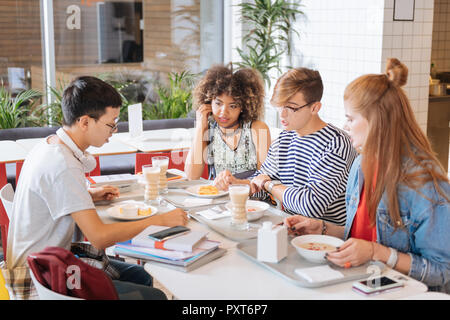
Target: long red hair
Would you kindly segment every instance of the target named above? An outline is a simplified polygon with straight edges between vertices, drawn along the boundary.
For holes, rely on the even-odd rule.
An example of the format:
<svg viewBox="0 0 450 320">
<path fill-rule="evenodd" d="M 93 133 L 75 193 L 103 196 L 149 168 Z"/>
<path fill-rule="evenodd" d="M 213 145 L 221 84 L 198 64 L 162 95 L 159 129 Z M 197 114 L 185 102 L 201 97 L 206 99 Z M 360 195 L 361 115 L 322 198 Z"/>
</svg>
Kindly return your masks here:
<svg viewBox="0 0 450 320">
<path fill-rule="evenodd" d="M 369 132 L 362 151 L 363 156 L 361 165 L 365 180 L 365 186 L 374 186 L 372 192 L 367 192 L 368 211 L 371 223 L 375 226 L 377 206 L 385 192 L 387 198 L 389 214 L 395 227 L 402 226 L 399 210 L 397 188 L 401 184 L 418 191 L 426 183 L 432 181 L 438 193 L 448 200 L 448 197 L 439 186 L 440 181 L 448 181 L 445 171 L 433 152 L 429 141 L 421 129 L 416 120 L 409 101 L 402 87 L 407 82 L 408 70 L 406 66 L 397 59 L 392 58 L 387 61 L 386 74 L 370 74 L 361 76 L 350 83 L 345 89 L 344 99 L 369 122 Z"/>
</svg>

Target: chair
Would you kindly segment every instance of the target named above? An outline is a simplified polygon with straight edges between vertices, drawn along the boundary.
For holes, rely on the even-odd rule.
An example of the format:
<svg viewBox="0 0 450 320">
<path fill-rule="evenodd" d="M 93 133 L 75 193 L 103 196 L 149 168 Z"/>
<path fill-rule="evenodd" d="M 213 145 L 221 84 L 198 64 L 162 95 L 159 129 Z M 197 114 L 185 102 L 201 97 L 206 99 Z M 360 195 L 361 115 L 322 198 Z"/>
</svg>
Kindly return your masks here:
<svg viewBox="0 0 450 320">
<path fill-rule="evenodd" d="M 96 166 L 91 172 L 87 173 L 86 172 L 86 176 L 100 176 L 101 174 L 100 164 L 99 160 L 99 156 L 97 156 L 95 157 L 97 165 Z M 17 161 L 16 164 L 16 187 L 18 184 L 18 182 L 20 174 L 24 161 Z M 0 169 L 1 171 L 1 166 Z"/>
<path fill-rule="evenodd" d="M 151 158 L 155 156 L 165 156 L 169 157 L 169 164 L 168 168 L 170 169 L 174 168 L 179 170 L 184 171 L 184 167 L 187 156 L 189 150 L 183 150 L 181 151 L 175 151 L 163 153 L 136 153 L 135 168 L 135 174 L 142 172 L 142 166 L 147 164 L 151 164 Z M 201 178 L 208 179 L 209 177 L 208 165 L 205 165 Z"/>
<path fill-rule="evenodd" d="M 209 178 L 209 171 L 208 166 L 209 165 L 205 164 L 203 172 L 201 178 L 208 180 Z"/>
<path fill-rule="evenodd" d="M 30 267 L 30 273 L 33 283 L 35 286 L 40 300 L 84 300 L 79 298 L 70 296 L 63 295 L 53 291 L 41 284 L 36 278 L 32 269 Z"/>
<path fill-rule="evenodd" d="M 0 163 L 0 187 L 3 187 L 6 183 L 7 185 L 7 179 L 6 164 L 4 163 Z"/>
<path fill-rule="evenodd" d="M 16 187 L 18 184 L 18 182 L 20 174 L 24 161 L 23 160 L 21 161 L 17 161 L 16 164 Z"/>
<path fill-rule="evenodd" d="M 95 156 L 96 162 L 97 164 L 95 168 L 91 172 L 84 174 L 87 176 L 100 176 L 101 174 L 100 162 L 99 161 L 99 156 Z"/>
<path fill-rule="evenodd" d="M 8 234 L 9 222 L 12 211 L 12 206 L 14 195 L 14 191 L 10 183 L 4 185 L 0 191 L 0 226 L 2 242 L 3 252 L 4 258 L 6 261 L 7 245 L 7 238 Z"/>
<path fill-rule="evenodd" d="M 0 189 L 0 198 L 7 215 L 8 219 L 11 217 L 12 211 L 12 207 L 14 196 L 14 190 L 11 184 L 9 183 L 8 183 Z"/>
<path fill-rule="evenodd" d="M 0 300 L 9 300 L 9 294 L 7 289 L 6 288 L 5 283 L 2 272 L 0 269 Z"/>
<path fill-rule="evenodd" d="M 157 156 L 164 156 L 169 157 L 169 164 L 168 168 L 170 169 L 174 168 L 179 170 L 184 171 L 184 165 L 188 152 L 187 150 L 184 150 L 180 152 L 175 151 L 169 152 L 147 153 L 136 153 L 135 168 L 135 175 L 142 171 L 142 166 L 148 164 L 152 164 L 151 158 Z"/>
</svg>

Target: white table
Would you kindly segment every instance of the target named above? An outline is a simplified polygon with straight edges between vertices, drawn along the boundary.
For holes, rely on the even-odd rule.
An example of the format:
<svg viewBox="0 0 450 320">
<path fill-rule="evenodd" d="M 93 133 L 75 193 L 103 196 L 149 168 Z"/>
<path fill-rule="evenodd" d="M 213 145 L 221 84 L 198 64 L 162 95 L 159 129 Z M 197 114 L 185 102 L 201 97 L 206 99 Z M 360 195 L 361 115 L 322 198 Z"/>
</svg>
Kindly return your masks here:
<svg viewBox="0 0 450 320">
<path fill-rule="evenodd" d="M 113 141 L 119 141 L 135 148 L 142 152 L 158 152 L 178 150 L 189 149 L 194 135 L 194 128 L 187 129 L 183 128 L 171 128 L 173 129 L 150 130 L 144 131 L 142 135 L 132 139 L 129 132 L 117 133 L 112 136 L 110 140 Z"/>
<path fill-rule="evenodd" d="M 221 241 L 221 247 L 227 249 L 227 253 L 222 257 L 188 273 L 178 271 L 150 262 L 145 263 L 145 269 L 177 298 L 183 300 L 266 300 L 279 299 L 283 300 L 304 299 L 399 299 L 421 294 L 427 291 L 426 285 L 391 269 L 387 269 L 384 274 L 405 282 L 405 288 L 377 295 L 369 298 L 358 294 L 352 291 L 352 282 L 348 282 L 320 288 L 303 288 L 291 283 L 246 257 L 236 249 L 237 242 L 228 239 L 191 218 L 187 226 L 194 230 L 209 230 L 208 237 L 212 240 Z M 102 220 L 106 223 L 118 222 L 107 215 L 106 210 L 110 205 L 96 207 Z M 128 195 L 124 194 L 123 200 L 130 198 L 140 199 L 138 197 L 143 194 L 143 190 L 136 190 Z M 169 211 L 174 207 L 166 207 L 164 211 Z"/>
<path fill-rule="evenodd" d="M 450 295 L 448 294 L 443 293 L 439 292 L 432 292 L 428 291 L 428 292 L 421 293 L 416 295 L 409 296 L 404 298 L 401 299 L 403 300 L 450 300 Z"/>
<path fill-rule="evenodd" d="M 135 153 L 139 150 L 127 144 L 125 144 L 119 141 L 113 140 L 110 139 L 108 143 L 106 143 L 100 147 L 97 147 L 91 146 L 86 150 L 90 153 L 95 156 L 104 156 L 111 155 L 126 154 Z"/>
<path fill-rule="evenodd" d="M 305 299 L 322 300 L 331 299 L 335 300 L 386 299 L 398 299 L 423 293 L 427 291 L 426 285 L 391 269 L 386 270 L 383 274 L 396 278 L 405 279 L 405 288 L 377 295 L 369 298 L 358 294 L 351 290 L 353 281 L 320 288 L 305 288 L 297 286 L 280 277 L 247 258 L 237 251 L 236 243 L 223 237 L 214 231 L 210 231 L 209 238 L 222 242 L 221 247 L 228 249 L 226 255 L 199 268 L 188 273 L 184 273 L 147 262 L 144 268 L 178 299 L 205 300 L 209 299 L 216 300 L 292 300 Z M 206 227 L 194 221 L 190 221 L 188 225 L 191 229 L 205 229 Z"/>
<path fill-rule="evenodd" d="M 114 134 L 110 140 L 117 140 L 130 145 L 142 152 L 159 152 L 189 149 L 194 138 L 195 128 L 191 128 L 187 129 L 183 128 L 173 128 L 169 129 L 153 130 L 144 131 L 141 136 L 132 139 L 129 132 L 118 133 Z M 281 128 L 269 127 L 272 141 L 278 137 L 282 130 Z"/>
<path fill-rule="evenodd" d="M 27 152 L 27 153 L 33 149 L 37 144 L 45 140 L 45 138 L 30 138 L 26 139 L 19 139 L 15 141 L 24 148 Z"/>
<path fill-rule="evenodd" d="M 25 148 L 15 141 L 9 140 L 2 140 L 4 141 L 0 141 L 0 163 L 11 163 L 24 160 L 28 151 Z"/>
<path fill-rule="evenodd" d="M 150 262 L 145 263 L 145 269 L 178 299 L 185 300 L 268 300 L 278 299 L 282 300 L 309 299 L 348 299 L 352 300 L 365 299 L 401 299 L 416 296 L 420 299 L 426 299 L 420 296 L 428 290 L 426 285 L 389 268 L 382 273 L 403 282 L 405 286 L 400 289 L 370 297 L 366 297 L 356 293 L 351 289 L 353 281 L 319 288 L 304 288 L 296 285 L 284 279 L 240 253 L 236 247 L 238 243 L 225 237 L 191 218 L 187 226 L 193 230 L 209 230 L 208 238 L 221 242 L 221 247 L 227 249 L 227 253 L 222 257 L 188 273 L 178 271 Z M 110 217 L 106 211 L 113 203 L 105 205 L 97 205 L 97 211 L 101 219 L 107 224 L 119 221 Z M 132 192 L 123 194 L 122 199 L 118 199 L 114 202 L 130 199 L 143 200 L 143 190 L 142 186 L 135 188 Z M 157 208 L 161 212 L 171 211 L 175 206 L 169 205 L 163 209 Z"/>
<path fill-rule="evenodd" d="M 125 154 L 132 153 L 136 153 L 137 149 L 129 145 L 116 140 L 111 140 L 99 148 L 91 146 L 86 150 L 94 156 L 109 155 Z M 16 141 L 20 145 L 28 152 L 37 144 L 43 141 L 46 138 L 32 138 L 28 139 L 20 139 Z"/>
</svg>

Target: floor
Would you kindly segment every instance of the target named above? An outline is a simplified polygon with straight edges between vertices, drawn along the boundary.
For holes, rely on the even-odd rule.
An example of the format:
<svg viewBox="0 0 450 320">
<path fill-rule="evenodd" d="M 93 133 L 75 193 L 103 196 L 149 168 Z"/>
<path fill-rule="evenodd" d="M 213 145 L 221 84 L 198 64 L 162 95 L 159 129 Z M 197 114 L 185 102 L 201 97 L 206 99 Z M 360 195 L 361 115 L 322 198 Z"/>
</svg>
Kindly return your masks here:
<svg viewBox="0 0 450 320">
<path fill-rule="evenodd" d="M 153 281 L 153 287 L 157 288 L 164 292 L 166 295 L 168 300 L 173 300 L 174 298 L 173 294 L 154 278 Z M 129 263 L 136 264 L 140 263 L 138 261 L 138 260 L 130 258 L 125 258 L 125 261 Z"/>
</svg>

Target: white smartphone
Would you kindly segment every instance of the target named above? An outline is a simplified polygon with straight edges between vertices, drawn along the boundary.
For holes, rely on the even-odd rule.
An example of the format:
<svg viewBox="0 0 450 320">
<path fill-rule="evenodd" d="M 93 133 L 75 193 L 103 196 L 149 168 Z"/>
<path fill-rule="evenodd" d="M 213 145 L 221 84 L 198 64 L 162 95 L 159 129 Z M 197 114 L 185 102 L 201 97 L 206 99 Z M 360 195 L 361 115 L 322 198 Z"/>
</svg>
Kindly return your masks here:
<svg viewBox="0 0 450 320">
<path fill-rule="evenodd" d="M 382 277 L 371 278 L 353 283 L 353 290 L 364 295 L 368 295 L 380 293 L 384 291 L 393 289 L 403 287 L 403 283 L 394 280 L 390 278 L 385 276 L 380 276 Z"/>
</svg>

